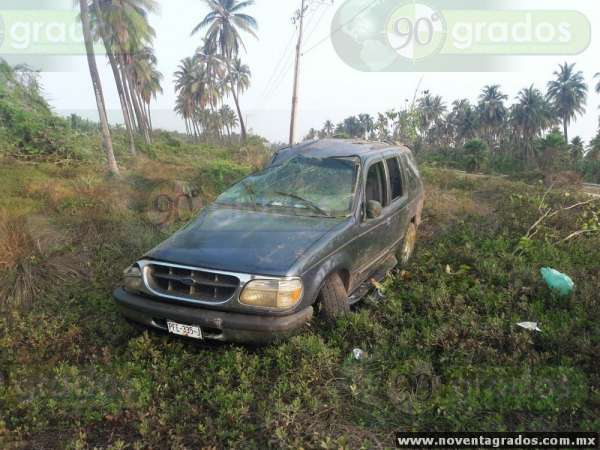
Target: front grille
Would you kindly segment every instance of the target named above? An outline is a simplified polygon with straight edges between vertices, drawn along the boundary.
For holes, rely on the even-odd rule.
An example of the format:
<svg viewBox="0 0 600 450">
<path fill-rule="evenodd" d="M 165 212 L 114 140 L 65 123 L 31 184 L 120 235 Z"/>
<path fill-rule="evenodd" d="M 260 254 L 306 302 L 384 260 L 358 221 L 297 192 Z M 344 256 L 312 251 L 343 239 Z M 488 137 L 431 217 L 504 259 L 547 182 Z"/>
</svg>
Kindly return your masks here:
<svg viewBox="0 0 600 450">
<path fill-rule="evenodd" d="M 181 268 L 157 264 L 150 264 L 147 268 L 147 278 L 149 287 L 157 293 L 161 295 L 208 302 L 222 302 L 227 300 L 234 295 L 240 284 L 240 280 L 234 276 L 215 273 L 207 271 L 195 270 Z"/>
</svg>

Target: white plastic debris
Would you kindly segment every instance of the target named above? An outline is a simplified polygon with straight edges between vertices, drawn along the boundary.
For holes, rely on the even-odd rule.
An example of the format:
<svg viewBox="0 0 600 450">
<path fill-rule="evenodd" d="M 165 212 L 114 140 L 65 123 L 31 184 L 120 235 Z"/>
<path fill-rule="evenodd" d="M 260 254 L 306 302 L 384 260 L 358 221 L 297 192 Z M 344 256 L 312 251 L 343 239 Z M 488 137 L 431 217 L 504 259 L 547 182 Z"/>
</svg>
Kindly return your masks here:
<svg viewBox="0 0 600 450">
<path fill-rule="evenodd" d="M 352 352 L 352 356 L 355 360 L 359 361 L 365 358 L 366 356 L 366 354 L 363 350 L 359 348 L 355 348 Z"/>
<path fill-rule="evenodd" d="M 522 323 L 517 323 L 517 326 L 530 331 L 535 331 L 540 332 L 542 331 L 539 327 L 537 322 L 520 322 Z"/>
</svg>

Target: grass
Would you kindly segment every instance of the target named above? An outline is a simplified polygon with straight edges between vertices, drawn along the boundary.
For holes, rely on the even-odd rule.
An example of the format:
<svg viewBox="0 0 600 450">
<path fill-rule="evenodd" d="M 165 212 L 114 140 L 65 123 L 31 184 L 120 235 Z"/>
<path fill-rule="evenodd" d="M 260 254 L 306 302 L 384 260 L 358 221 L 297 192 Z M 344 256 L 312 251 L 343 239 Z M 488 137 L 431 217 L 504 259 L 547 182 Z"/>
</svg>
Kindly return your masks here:
<svg viewBox="0 0 600 450">
<path fill-rule="evenodd" d="M 598 220 L 600 205 L 590 204 L 552 216 L 531 239 L 522 240 L 544 206 L 559 209 L 575 202 L 576 194 L 544 193 L 542 188 L 495 178 L 470 178 L 439 169 L 424 168 L 428 195 L 417 253 L 409 265 L 384 281 L 385 300 L 367 299 L 348 317 L 330 328 L 316 320 L 299 335 L 277 345 L 257 347 L 195 342 L 134 329 L 119 316 L 110 291 L 119 284 L 122 269 L 181 225 L 187 216 L 158 222 L 146 212 L 153 192 L 194 187 L 205 204 L 229 183 L 251 171 L 252 148 L 239 153 L 173 143 L 173 136 L 164 136 L 151 158 L 125 162 L 122 180 L 106 180 L 96 162 L 80 162 L 63 167 L 48 163 L 29 164 L 10 159 L 1 160 L 0 210 L 0 287 L 0 447 L 5 448 L 355 448 L 393 447 L 393 431 L 472 430 L 598 430 L 600 400 L 597 355 L 600 351 L 600 317 L 597 294 L 600 289 L 600 237 L 594 232 L 557 244 L 565 236 Z M 561 300 L 543 284 L 538 270 L 547 265 L 572 275 L 577 287 L 573 297 Z M 515 325 L 524 320 L 538 321 L 543 332 L 533 334 Z M 349 356 L 356 346 L 368 353 L 360 362 Z M 183 148 L 178 155 L 167 151 L 172 147 Z"/>
</svg>

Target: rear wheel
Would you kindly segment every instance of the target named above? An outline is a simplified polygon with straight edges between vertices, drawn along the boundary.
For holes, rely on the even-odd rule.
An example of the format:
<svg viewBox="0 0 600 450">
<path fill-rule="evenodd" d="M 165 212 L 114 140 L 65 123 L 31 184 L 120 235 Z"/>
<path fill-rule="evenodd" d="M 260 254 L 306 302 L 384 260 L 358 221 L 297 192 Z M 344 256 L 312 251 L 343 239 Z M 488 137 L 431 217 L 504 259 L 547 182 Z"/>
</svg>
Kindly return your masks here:
<svg viewBox="0 0 600 450">
<path fill-rule="evenodd" d="M 347 292 L 343 282 L 339 274 L 336 273 L 329 276 L 322 288 L 319 297 L 319 303 L 320 307 L 319 311 L 319 315 L 326 320 L 335 320 L 349 313 L 350 309 Z"/>
<path fill-rule="evenodd" d="M 401 267 L 407 264 L 413 255 L 417 237 L 417 229 L 415 223 L 411 222 L 407 230 L 403 240 L 402 246 L 398 255 L 398 257 Z"/>
</svg>

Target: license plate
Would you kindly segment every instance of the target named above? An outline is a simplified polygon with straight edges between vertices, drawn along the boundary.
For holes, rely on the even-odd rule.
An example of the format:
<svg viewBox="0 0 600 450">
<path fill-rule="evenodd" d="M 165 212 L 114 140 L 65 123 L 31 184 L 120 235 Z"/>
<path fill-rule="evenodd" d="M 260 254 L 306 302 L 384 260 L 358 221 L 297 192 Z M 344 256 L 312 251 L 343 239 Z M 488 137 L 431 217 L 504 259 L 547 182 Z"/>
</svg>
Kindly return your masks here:
<svg viewBox="0 0 600 450">
<path fill-rule="evenodd" d="M 197 326 L 179 324 L 171 321 L 167 321 L 168 331 L 173 334 L 192 338 L 197 339 L 203 339 L 201 328 Z"/>
</svg>

